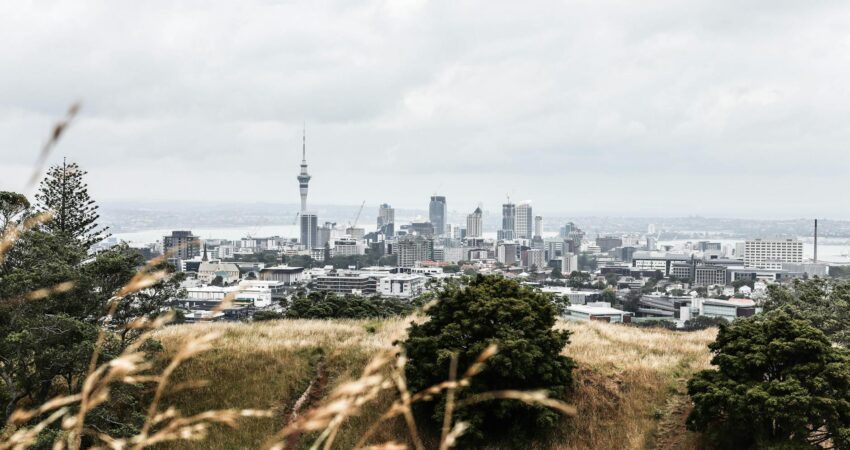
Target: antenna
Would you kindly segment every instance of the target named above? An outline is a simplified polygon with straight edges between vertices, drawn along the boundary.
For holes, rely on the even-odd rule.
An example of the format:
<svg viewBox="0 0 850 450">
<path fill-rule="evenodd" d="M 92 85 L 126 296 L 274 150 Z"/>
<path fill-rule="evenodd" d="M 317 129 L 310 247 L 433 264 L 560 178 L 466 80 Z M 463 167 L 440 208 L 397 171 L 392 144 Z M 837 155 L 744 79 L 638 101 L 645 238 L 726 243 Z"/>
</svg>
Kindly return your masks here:
<svg viewBox="0 0 850 450">
<path fill-rule="evenodd" d="M 302 124 L 302 160 L 306 161 L 306 122 L 305 120 Z"/>
</svg>

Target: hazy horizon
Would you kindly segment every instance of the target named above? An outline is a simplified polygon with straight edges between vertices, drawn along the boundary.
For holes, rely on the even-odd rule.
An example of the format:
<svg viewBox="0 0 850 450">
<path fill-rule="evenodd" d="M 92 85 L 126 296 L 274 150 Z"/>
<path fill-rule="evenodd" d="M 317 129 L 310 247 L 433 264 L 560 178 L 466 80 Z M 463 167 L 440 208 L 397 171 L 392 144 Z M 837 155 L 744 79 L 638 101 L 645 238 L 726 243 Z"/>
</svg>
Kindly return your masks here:
<svg viewBox="0 0 850 450">
<path fill-rule="evenodd" d="M 48 161 L 55 164 L 65 156 L 86 168 L 91 193 L 97 201 L 297 202 L 302 127 L 306 122 L 311 204 L 391 204 L 399 208 L 424 208 L 433 192 L 448 196 L 450 210 L 470 211 L 480 202 L 493 210 L 507 198 L 532 200 L 539 211 L 548 213 L 678 217 L 690 215 L 755 218 L 818 217 L 849 218 L 846 143 L 850 141 L 850 91 L 840 88 L 849 77 L 850 3 L 744 2 L 731 7 L 706 0 L 629 3 L 615 0 L 524 3 L 397 1 L 278 3 L 255 0 L 240 2 L 134 4 L 88 1 L 68 3 L 8 3 L 0 6 L 0 37 L 8 44 L 0 56 L 0 138 L 0 190 L 21 190 L 52 123 L 77 99 L 83 103 L 81 114 Z"/>
</svg>

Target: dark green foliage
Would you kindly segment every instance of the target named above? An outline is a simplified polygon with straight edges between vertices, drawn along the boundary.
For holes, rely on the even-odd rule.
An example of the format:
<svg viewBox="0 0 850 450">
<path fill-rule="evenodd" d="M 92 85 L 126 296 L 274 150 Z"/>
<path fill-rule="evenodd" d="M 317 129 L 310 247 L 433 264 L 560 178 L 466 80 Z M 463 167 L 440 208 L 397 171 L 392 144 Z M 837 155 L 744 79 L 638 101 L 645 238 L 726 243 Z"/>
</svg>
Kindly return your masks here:
<svg viewBox="0 0 850 450">
<path fill-rule="evenodd" d="M 601 301 L 610 303 L 612 306 L 616 303 L 618 298 L 614 290 L 610 288 L 606 288 L 602 290 Z"/>
<path fill-rule="evenodd" d="M 277 320 L 282 319 L 286 316 L 283 313 L 275 311 L 265 310 L 255 312 L 253 316 L 253 321 L 262 321 Z"/>
<path fill-rule="evenodd" d="M 698 316 L 698 317 L 685 321 L 684 328 L 685 331 L 696 331 L 727 324 L 729 323 L 725 318 L 719 317 Z"/>
<path fill-rule="evenodd" d="M 309 319 L 355 319 L 378 318 L 396 316 L 402 316 L 412 313 L 416 307 L 421 305 L 415 301 L 377 296 L 365 297 L 351 294 L 339 295 L 329 292 L 316 291 L 306 295 L 299 295 L 292 300 L 285 314 L 286 318 Z"/>
<path fill-rule="evenodd" d="M 829 276 L 834 278 L 843 279 L 850 279 L 850 266 L 829 266 Z"/>
<path fill-rule="evenodd" d="M 778 285 L 771 285 L 768 289 L 768 297 L 763 306 L 765 311 L 782 310 L 794 317 L 808 320 L 816 327 L 825 333 L 829 339 L 845 346 L 850 346 L 850 282 L 830 279 L 814 278 L 807 280 L 795 280 L 791 288 Z"/>
<path fill-rule="evenodd" d="M 669 320 L 662 320 L 658 319 L 658 320 L 633 321 L 630 325 L 641 328 L 658 328 L 670 330 L 677 330 L 676 323 Z"/>
<path fill-rule="evenodd" d="M 99 216 L 97 212 L 98 207 L 88 194 L 87 185 L 82 179 L 86 173 L 75 163 L 68 164 L 63 161 L 62 165 L 53 166 L 49 169 L 47 175 L 40 183 L 39 190 L 36 196 L 38 212 L 49 212 L 53 214 L 53 218 L 44 224 L 44 228 L 52 234 L 64 234 L 78 241 L 82 247 L 86 249 L 108 237 L 107 228 L 100 229 L 97 223 Z"/>
<path fill-rule="evenodd" d="M 41 403 L 54 396 L 78 392 L 85 377 L 97 337 L 106 318 L 111 297 L 132 278 L 143 261 L 137 252 L 123 244 L 91 256 L 87 252 L 91 244 L 104 238 L 103 232 L 95 223 L 97 206 L 88 198 L 80 169 L 72 164 L 52 168 L 37 195 L 40 209 L 54 212 L 54 218 L 42 227 L 23 232 L 0 264 L 0 413 L 2 421 L 16 407 Z M 143 292 L 124 296 L 109 319 L 109 327 L 98 364 L 114 357 L 138 336 L 138 331 L 127 330 L 125 325 L 138 317 L 153 317 L 160 313 L 164 304 L 178 292 L 180 278 L 173 277 L 151 286 Z M 139 424 L 132 408 L 120 406 L 137 402 L 144 396 L 140 387 L 123 387 L 114 391 L 111 400 L 92 413 L 91 423 L 99 430 L 115 435 L 124 435 Z M 145 350 L 156 351 L 155 346 L 145 342 Z M 165 264 L 151 270 L 171 270 Z"/>
<path fill-rule="evenodd" d="M 480 275 L 470 280 L 467 286 L 447 285 L 439 294 L 439 301 L 426 312 L 430 320 L 421 324 L 411 323 L 409 337 L 402 345 L 409 359 L 406 371 L 411 390 L 418 391 L 447 379 L 452 353 L 457 355 L 459 373 L 463 373 L 489 344 L 498 343 L 499 353 L 488 361 L 485 370 L 473 378 L 470 385 L 457 393 L 460 400 L 478 393 L 505 389 L 528 390 L 546 389 L 553 398 L 564 399 L 571 385 L 574 362 L 560 353 L 569 340 L 569 332 L 554 330 L 556 311 L 550 297 L 514 281 L 499 277 Z M 472 426 L 462 439 L 468 444 L 480 444 L 485 439 L 518 445 L 536 437 L 558 423 L 559 415 L 549 409 L 508 400 L 496 400 L 457 410 L 455 420 L 468 422 Z M 440 397 L 419 406 L 418 413 L 431 418 L 435 427 L 442 421 L 444 399 Z"/>
<path fill-rule="evenodd" d="M 626 295 L 623 301 L 622 306 L 624 311 L 637 312 L 640 305 L 640 300 L 643 294 L 641 290 L 636 290 L 632 289 Z"/>
<path fill-rule="evenodd" d="M 567 283 L 567 286 L 574 288 L 580 288 L 585 287 L 590 284 L 590 274 L 585 272 L 579 271 L 573 271 L 569 276 Z"/>
<path fill-rule="evenodd" d="M 23 214 L 30 206 L 28 199 L 23 195 L 18 193 L 5 191 L 0 191 L 0 235 L 6 229 L 7 225 L 14 224 L 16 218 Z"/>
<path fill-rule="evenodd" d="M 831 439 L 833 448 L 850 449 L 850 360 L 845 349 L 834 347 L 824 334 L 804 320 L 795 319 L 784 311 L 775 311 L 750 318 L 736 320 L 732 325 L 721 325 L 716 341 L 709 346 L 715 355 L 711 362 L 719 369 L 701 371 L 688 382 L 688 391 L 695 405 L 687 420 L 689 429 L 706 432 L 706 438 L 719 448 L 815 448 Z"/>
</svg>

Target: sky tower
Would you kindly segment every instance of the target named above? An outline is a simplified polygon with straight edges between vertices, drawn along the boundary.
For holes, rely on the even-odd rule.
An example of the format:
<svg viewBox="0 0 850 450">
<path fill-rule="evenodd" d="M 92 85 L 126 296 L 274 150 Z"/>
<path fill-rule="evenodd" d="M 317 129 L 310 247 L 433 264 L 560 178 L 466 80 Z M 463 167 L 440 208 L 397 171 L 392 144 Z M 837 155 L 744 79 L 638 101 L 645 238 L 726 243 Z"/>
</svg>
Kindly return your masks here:
<svg viewBox="0 0 850 450">
<path fill-rule="evenodd" d="M 301 205 L 300 211 L 302 214 L 306 212 L 306 207 L 308 188 L 308 184 L 311 178 L 307 171 L 306 152 L 306 127 L 304 127 L 302 137 L 302 161 L 300 167 L 301 168 L 300 173 L 297 177 L 300 189 Z"/>
</svg>

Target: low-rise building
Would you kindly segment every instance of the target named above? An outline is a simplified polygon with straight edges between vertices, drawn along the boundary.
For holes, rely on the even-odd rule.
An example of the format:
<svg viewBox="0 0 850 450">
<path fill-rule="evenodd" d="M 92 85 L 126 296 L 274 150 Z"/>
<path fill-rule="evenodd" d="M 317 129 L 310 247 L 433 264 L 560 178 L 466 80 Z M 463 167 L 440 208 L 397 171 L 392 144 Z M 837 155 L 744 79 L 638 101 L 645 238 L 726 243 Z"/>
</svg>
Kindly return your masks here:
<svg viewBox="0 0 850 450">
<path fill-rule="evenodd" d="M 302 280 L 304 269 L 303 267 L 284 266 L 264 267 L 260 272 L 260 279 L 267 281 L 280 281 L 289 285 L 298 283 Z"/>
<path fill-rule="evenodd" d="M 409 298 L 413 298 L 421 294 L 425 291 L 426 277 L 416 274 L 392 274 L 380 278 L 379 285 L 379 293 L 384 296 L 390 297 Z"/>
<path fill-rule="evenodd" d="M 580 321 L 593 320 L 614 323 L 630 323 L 633 315 L 632 313 L 614 308 L 612 308 L 609 302 L 593 302 L 583 305 L 571 305 L 567 307 L 566 318 L 572 320 L 578 320 Z"/>
</svg>

